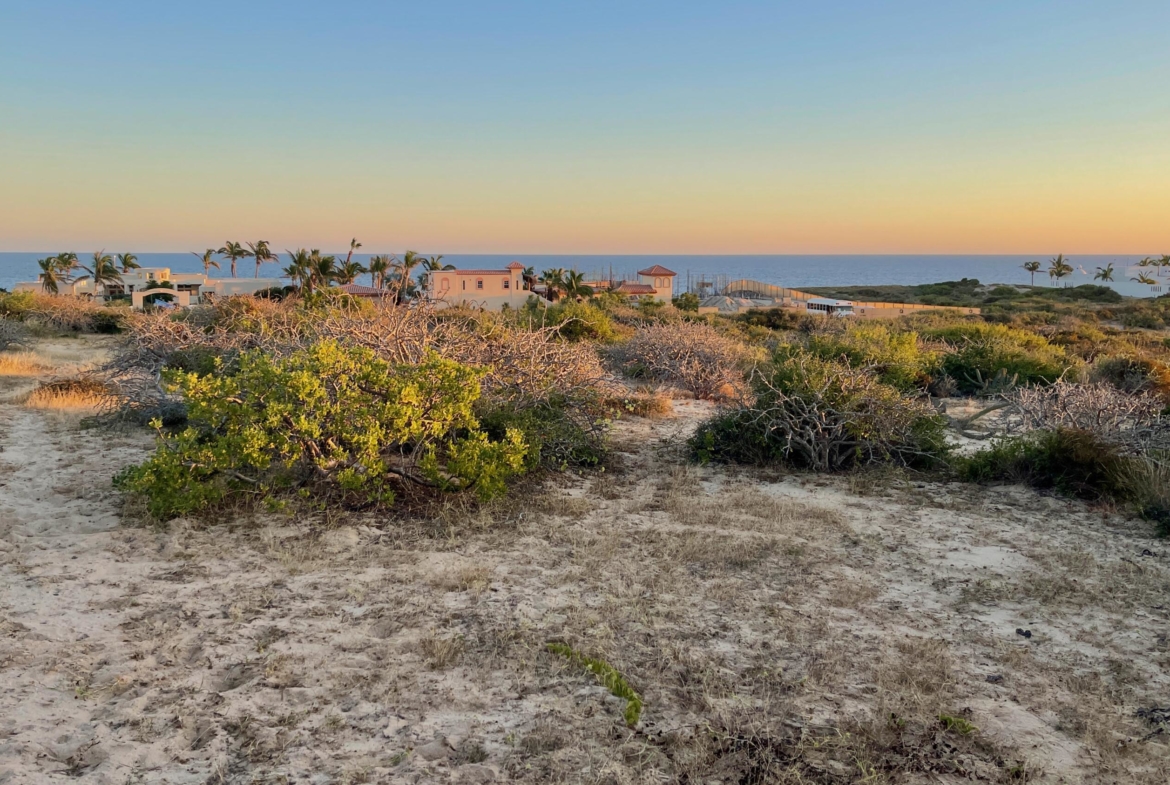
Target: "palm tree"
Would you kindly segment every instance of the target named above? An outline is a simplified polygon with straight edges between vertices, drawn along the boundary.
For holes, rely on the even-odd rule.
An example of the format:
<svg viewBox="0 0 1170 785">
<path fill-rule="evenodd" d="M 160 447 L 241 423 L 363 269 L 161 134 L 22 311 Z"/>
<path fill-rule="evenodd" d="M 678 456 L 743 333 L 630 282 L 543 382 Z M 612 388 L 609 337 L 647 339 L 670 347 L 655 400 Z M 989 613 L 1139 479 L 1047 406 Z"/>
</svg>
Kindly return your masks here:
<svg viewBox="0 0 1170 785">
<path fill-rule="evenodd" d="M 116 258 L 123 274 L 127 273 L 133 269 L 140 269 L 141 265 L 137 262 L 138 258 L 134 253 L 119 253 Z"/>
<path fill-rule="evenodd" d="M 349 250 L 346 257 L 345 264 L 349 264 L 352 258 L 352 256 L 355 250 L 362 247 L 362 244 L 355 239 L 354 237 L 351 241 Z"/>
<path fill-rule="evenodd" d="M 1023 268 L 1031 274 L 1031 284 L 1034 288 L 1034 275 L 1041 267 L 1041 263 L 1038 261 L 1029 261 L 1023 265 Z"/>
<path fill-rule="evenodd" d="M 426 290 L 430 288 L 429 277 L 430 272 L 445 270 L 453 270 L 457 268 L 451 264 L 444 265 L 441 263 L 442 255 L 431 257 L 422 261 L 422 266 L 423 272 L 419 280 L 419 284 L 422 289 Z"/>
<path fill-rule="evenodd" d="M 376 255 L 370 257 L 367 267 L 368 272 L 371 274 L 371 282 L 374 287 L 380 289 L 385 287 L 387 275 L 393 267 L 395 262 L 394 257 L 387 255 Z"/>
<path fill-rule="evenodd" d="M 575 270 L 568 273 L 565 279 L 564 286 L 566 295 L 573 298 L 578 301 L 591 297 L 594 293 L 592 287 L 585 285 L 583 274 Z"/>
<path fill-rule="evenodd" d="M 1096 267 L 1096 273 L 1094 276 L 1094 280 L 1113 282 L 1114 266 L 1111 262 L 1105 267 Z"/>
<path fill-rule="evenodd" d="M 227 241 L 224 246 L 218 249 L 217 253 L 230 261 L 230 272 L 233 279 L 237 277 L 237 261 L 251 255 L 239 242 Z"/>
<path fill-rule="evenodd" d="M 1153 285 L 1157 283 L 1156 279 L 1144 274 L 1145 273 L 1139 273 L 1139 275 L 1131 279 L 1131 280 L 1142 284 Z"/>
<path fill-rule="evenodd" d="M 298 290 L 312 292 L 311 274 L 312 260 L 310 253 L 302 247 L 295 252 L 286 250 L 290 258 L 290 264 L 282 272 L 284 276 L 289 278 Z"/>
<path fill-rule="evenodd" d="M 255 277 L 259 278 L 262 264 L 269 262 L 274 262 L 278 261 L 278 256 L 271 251 L 267 241 L 261 240 L 254 243 L 251 242 L 247 243 L 250 250 L 247 255 L 255 259 L 256 266 Z"/>
<path fill-rule="evenodd" d="M 528 266 L 522 270 L 521 275 L 525 285 L 525 290 L 531 290 L 537 280 L 537 278 L 534 267 Z"/>
<path fill-rule="evenodd" d="M 208 278 L 210 268 L 213 267 L 220 270 L 220 263 L 212 258 L 218 251 L 212 248 L 208 248 L 202 255 L 197 252 L 190 252 L 201 260 L 204 270 L 204 275 Z"/>
<path fill-rule="evenodd" d="M 82 266 L 94 283 L 94 293 L 96 294 L 100 286 L 104 291 L 111 282 L 121 282 L 122 276 L 114 262 L 114 258 L 102 251 L 93 252 L 93 260 L 90 267 Z"/>
<path fill-rule="evenodd" d="M 565 289 L 565 272 L 563 268 L 552 268 L 542 272 L 540 282 L 544 284 L 546 288 L 546 298 L 551 301 L 555 301 Z"/>
<path fill-rule="evenodd" d="M 354 261 L 345 261 L 337 270 L 334 276 L 334 280 L 338 283 L 344 285 L 353 283 L 357 277 L 367 272 L 366 268 L 358 262 Z"/>
<path fill-rule="evenodd" d="M 1049 273 L 1050 277 L 1058 281 L 1073 272 L 1073 268 L 1071 266 L 1063 256 L 1063 254 L 1058 254 L 1058 256 L 1050 260 Z"/>
<path fill-rule="evenodd" d="M 1170 255 L 1164 255 L 1158 259 L 1156 263 L 1158 266 L 1160 271 L 1165 268 L 1170 267 Z"/>
<path fill-rule="evenodd" d="M 63 252 L 58 254 L 55 258 L 61 280 L 67 283 L 72 280 L 74 271 L 80 268 L 80 265 L 77 254 L 73 252 Z"/>
<path fill-rule="evenodd" d="M 41 271 L 39 278 L 43 291 L 54 295 L 59 293 L 59 286 L 62 281 L 60 265 L 58 257 L 47 257 L 37 261 Z"/>
<path fill-rule="evenodd" d="M 312 249 L 309 258 L 309 274 L 307 280 L 310 292 L 314 287 L 325 288 L 337 279 L 338 272 L 336 262 L 336 258 L 332 255 L 322 255 L 318 249 Z"/>
</svg>

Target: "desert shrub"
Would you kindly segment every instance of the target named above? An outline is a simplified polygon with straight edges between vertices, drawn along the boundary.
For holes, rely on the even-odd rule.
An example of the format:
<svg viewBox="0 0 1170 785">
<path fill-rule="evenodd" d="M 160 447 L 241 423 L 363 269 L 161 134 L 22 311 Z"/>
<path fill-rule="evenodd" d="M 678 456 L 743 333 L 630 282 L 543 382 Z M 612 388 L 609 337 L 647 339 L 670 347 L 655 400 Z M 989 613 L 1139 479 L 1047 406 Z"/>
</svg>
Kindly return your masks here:
<svg viewBox="0 0 1170 785">
<path fill-rule="evenodd" d="M 1131 393 L 1157 393 L 1165 400 L 1170 400 L 1170 366 L 1160 360 L 1134 355 L 1100 357 L 1090 368 L 1089 378 L 1097 382 L 1107 384 L 1122 392 Z"/>
<path fill-rule="evenodd" d="M 734 398 L 745 392 L 744 369 L 752 359 L 752 353 L 744 344 L 722 334 L 708 324 L 700 322 L 680 322 L 676 324 L 654 324 L 638 329 L 628 341 L 615 349 L 614 355 L 627 375 L 677 385 L 701 398 Z"/>
<path fill-rule="evenodd" d="M 1053 345 L 1040 335 L 1004 325 L 975 322 L 962 322 L 923 330 L 922 336 L 943 342 L 948 349 L 941 358 L 941 371 L 955 380 L 960 391 L 967 393 L 982 393 L 996 387 L 1008 387 L 1018 384 L 1049 384 L 1076 368 L 1077 363 L 1061 348 Z"/>
<path fill-rule="evenodd" d="M 607 407 L 619 416 L 630 415 L 652 419 L 668 417 L 673 414 L 673 405 L 670 397 L 661 391 L 650 389 L 632 391 L 628 394 L 610 397 L 606 402 Z"/>
<path fill-rule="evenodd" d="M 25 348 L 29 339 L 29 332 L 26 326 L 19 322 L 7 317 L 0 317 L 0 352 L 14 348 Z"/>
<path fill-rule="evenodd" d="M 700 305 L 700 300 L 697 294 L 690 292 L 685 292 L 673 298 L 672 302 L 675 307 L 682 311 L 697 313 Z"/>
<path fill-rule="evenodd" d="M 735 320 L 746 325 L 765 328 L 770 330 L 783 331 L 799 330 L 803 332 L 812 332 L 815 325 L 819 326 L 825 320 L 821 317 L 811 314 L 804 310 L 793 308 L 771 308 L 767 309 L 753 309 L 736 316 Z"/>
<path fill-rule="evenodd" d="M 1038 430 L 1066 430 L 1086 432 L 1129 453 L 1138 454 L 1170 445 L 1167 424 L 1162 416 L 1164 402 L 1153 393 L 1127 393 L 1105 384 L 1077 384 L 1061 380 L 1050 386 L 1017 388 L 1004 396 L 1018 414 L 1017 427 L 1025 431 Z"/>
<path fill-rule="evenodd" d="M 772 367 L 757 372 L 753 378 L 755 402 L 720 413 L 700 426 L 688 444 L 698 460 L 761 464 L 777 462 L 820 471 L 836 471 L 867 463 L 888 462 L 912 465 L 931 464 L 946 455 L 945 422 L 926 402 L 905 395 L 867 372 L 844 363 L 798 352 L 781 352 Z"/>
<path fill-rule="evenodd" d="M 555 327 L 558 336 L 570 341 L 587 340 L 610 343 L 618 337 L 609 315 L 601 309 L 588 303 L 572 301 L 566 301 L 548 307 L 544 313 L 544 324 Z"/>
<path fill-rule="evenodd" d="M 571 467 L 592 467 L 601 464 L 606 454 L 603 428 L 597 418 L 574 406 L 571 401 L 554 399 L 536 405 L 523 405 L 507 403 L 482 408 L 479 417 L 481 427 L 491 440 L 505 440 L 509 433 L 520 433 L 526 447 L 523 460 L 526 469 L 533 469 L 539 466 L 552 469 L 565 469 Z"/>
<path fill-rule="evenodd" d="M 121 473 L 115 482 L 120 489 L 145 496 L 150 513 L 164 519 L 192 512 L 237 495 L 269 495 L 293 489 L 343 497 L 362 504 L 390 504 L 402 491 L 474 490 L 482 499 L 502 494 L 506 478 L 523 470 L 527 446 L 520 432 L 508 429 L 500 440 L 490 440 L 471 411 L 479 397 L 482 372 L 430 354 L 417 364 L 393 365 L 366 349 L 324 341 L 280 359 L 258 350 L 241 353 L 235 373 L 175 373 L 170 379 L 188 404 L 188 426 L 173 434 L 160 430 L 159 444 L 152 458 Z"/>
<path fill-rule="evenodd" d="M 937 362 L 937 354 L 921 349 L 916 332 L 897 331 L 884 324 L 862 323 L 848 325 L 844 331 L 836 334 L 821 334 L 810 336 L 807 346 L 810 352 L 825 359 L 842 358 L 854 367 L 869 369 L 883 382 L 905 391 L 930 384 L 930 374 Z"/>
<path fill-rule="evenodd" d="M 38 301 L 38 296 L 32 292 L 25 291 L 0 294 L 0 317 L 16 320 L 22 320 L 26 314 L 32 310 Z"/>
<path fill-rule="evenodd" d="M 1116 478 L 1117 483 L 1140 516 L 1155 523 L 1161 536 L 1170 538 L 1170 467 L 1163 461 L 1144 456 L 1125 461 L 1118 471 Z"/>
<path fill-rule="evenodd" d="M 131 319 L 125 346 L 101 371 L 126 403 L 125 414 L 140 420 L 173 411 L 175 402 L 158 382 L 165 368 L 204 370 L 209 359 L 220 358 L 229 366 L 243 352 L 257 349 L 280 358 L 324 340 L 365 348 L 391 364 L 416 364 L 431 352 L 465 365 L 482 368 L 482 402 L 491 406 L 514 405 L 523 408 L 555 399 L 570 401 L 577 410 L 601 413 L 594 401 L 616 389 L 593 347 L 588 342 L 568 342 L 559 337 L 554 326 L 527 328 L 491 314 L 461 312 L 453 308 L 438 313 L 424 306 L 405 306 L 379 302 L 358 310 L 235 296 L 220 301 L 214 306 L 177 314 L 140 314 Z"/>
<path fill-rule="evenodd" d="M 1001 440 L 992 447 L 960 460 L 957 465 L 961 478 L 975 482 L 1003 481 L 1026 484 L 1039 489 L 1051 489 L 1063 494 L 1090 500 L 1125 498 L 1129 496 L 1120 479 L 1127 468 L 1127 460 L 1116 446 L 1089 432 L 1075 429 L 1042 430 Z"/>
</svg>

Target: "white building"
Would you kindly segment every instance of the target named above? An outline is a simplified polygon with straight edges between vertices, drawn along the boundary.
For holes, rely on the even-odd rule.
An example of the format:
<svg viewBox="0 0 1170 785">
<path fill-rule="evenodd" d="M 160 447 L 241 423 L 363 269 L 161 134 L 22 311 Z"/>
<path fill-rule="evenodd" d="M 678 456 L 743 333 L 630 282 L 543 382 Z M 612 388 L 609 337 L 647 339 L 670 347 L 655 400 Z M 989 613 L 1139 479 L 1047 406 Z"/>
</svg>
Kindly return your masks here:
<svg viewBox="0 0 1170 785">
<path fill-rule="evenodd" d="M 130 296 L 134 308 L 141 308 L 146 297 L 155 295 L 181 306 L 204 302 L 210 297 L 226 297 L 236 295 L 248 295 L 271 288 L 281 288 L 285 282 L 277 278 L 210 278 L 201 273 L 174 273 L 168 268 L 148 268 L 144 267 L 121 273 L 121 280 L 105 284 L 101 293 L 97 292 L 91 278 L 83 277 L 68 283 L 60 283 L 58 289 L 60 294 L 79 296 L 119 297 Z M 43 291 L 39 280 L 32 282 L 20 282 L 15 285 L 14 291 Z"/>
</svg>

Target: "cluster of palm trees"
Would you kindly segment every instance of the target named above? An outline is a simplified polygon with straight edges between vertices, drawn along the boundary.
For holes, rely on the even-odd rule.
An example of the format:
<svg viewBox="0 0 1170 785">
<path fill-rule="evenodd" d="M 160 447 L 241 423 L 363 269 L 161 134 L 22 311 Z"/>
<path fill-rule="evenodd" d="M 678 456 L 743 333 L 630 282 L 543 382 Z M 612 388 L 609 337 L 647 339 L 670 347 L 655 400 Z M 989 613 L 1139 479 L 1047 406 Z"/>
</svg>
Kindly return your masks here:
<svg viewBox="0 0 1170 785">
<path fill-rule="evenodd" d="M 1141 268 L 1154 268 L 1158 277 L 1163 276 L 1163 271 L 1170 266 L 1170 255 L 1164 255 L 1160 257 L 1145 257 L 1136 264 Z M 1139 272 L 1137 276 L 1130 279 L 1136 282 L 1149 285 L 1154 285 L 1158 283 L 1157 279 L 1143 272 Z"/>
<path fill-rule="evenodd" d="M 522 275 L 530 290 L 536 282 L 544 285 L 546 298 L 555 301 L 565 297 L 580 301 L 593 296 L 594 292 L 593 288 L 585 284 L 583 274 L 575 270 L 567 271 L 562 268 L 553 268 L 544 270 L 537 278 L 532 267 L 523 270 Z"/>
<path fill-rule="evenodd" d="M 137 256 L 131 253 L 121 253 L 114 257 L 102 250 L 93 253 L 92 261 L 87 265 L 81 263 L 75 252 L 65 252 L 38 260 L 42 289 L 47 293 L 58 294 L 61 286 L 88 279 L 93 281 L 96 290 L 122 281 L 122 274 L 138 268 Z M 85 275 L 77 275 L 78 271 L 84 271 Z"/>
<path fill-rule="evenodd" d="M 287 251 L 291 262 L 282 272 L 301 293 L 310 294 L 334 284 L 343 285 L 354 283 L 359 276 L 369 274 L 374 288 L 386 290 L 400 300 L 416 297 L 420 290 L 414 279 L 414 271 L 421 267 L 424 271 L 423 287 L 425 288 L 425 274 L 431 271 L 455 268 L 442 264 L 442 255 L 426 257 L 414 251 L 407 251 L 401 260 L 392 255 L 374 255 L 365 266 L 353 258 L 353 253 L 363 246 L 354 238 L 343 262 L 335 256 L 322 254 L 319 249 Z"/>
<path fill-rule="evenodd" d="M 203 264 L 205 275 L 209 275 L 211 268 L 221 269 L 221 264 L 212 257 L 220 256 L 230 264 L 231 277 L 236 279 L 238 262 L 243 259 L 252 258 L 255 262 L 255 277 L 259 279 L 262 265 L 279 261 L 279 256 L 271 251 L 268 241 L 260 240 L 243 244 L 233 241 L 226 241 L 223 246 L 217 249 L 209 248 L 202 253 L 192 252 Z"/>
<path fill-rule="evenodd" d="M 1049 260 L 1047 272 L 1053 284 L 1072 274 L 1075 270 L 1068 259 L 1061 254 Z M 1114 280 L 1114 267 L 1112 263 L 1104 267 L 1095 267 L 1094 280 L 1110 282 Z M 1034 276 L 1041 268 L 1043 264 L 1039 261 L 1030 261 L 1023 264 L 1023 269 L 1031 273 L 1031 282 L 1034 287 Z M 1080 267 L 1082 273 L 1087 275 L 1088 271 Z"/>
</svg>

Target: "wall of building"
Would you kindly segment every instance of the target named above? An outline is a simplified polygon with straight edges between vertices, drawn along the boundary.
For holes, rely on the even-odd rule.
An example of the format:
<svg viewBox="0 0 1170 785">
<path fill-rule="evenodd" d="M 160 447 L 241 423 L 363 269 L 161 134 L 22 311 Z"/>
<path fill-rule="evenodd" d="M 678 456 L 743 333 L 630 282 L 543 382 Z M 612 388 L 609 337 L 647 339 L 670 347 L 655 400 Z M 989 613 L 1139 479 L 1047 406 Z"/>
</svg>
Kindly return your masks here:
<svg viewBox="0 0 1170 785">
<path fill-rule="evenodd" d="M 433 271 L 428 274 L 428 296 L 436 305 L 461 306 L 491 310 L 500 310 L 505 304 L 513 308 L 521 307 L 532 293 L 523 288 L 523 279 L 520 270 L 498 271 L 481 271 L 451 270 L 447 271 Z"/>
</svg>

